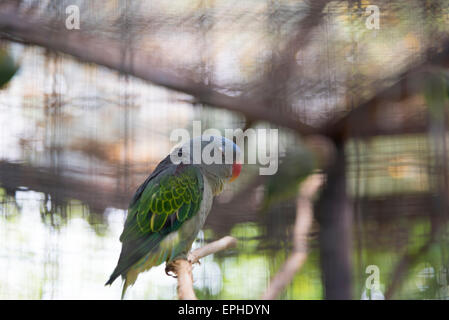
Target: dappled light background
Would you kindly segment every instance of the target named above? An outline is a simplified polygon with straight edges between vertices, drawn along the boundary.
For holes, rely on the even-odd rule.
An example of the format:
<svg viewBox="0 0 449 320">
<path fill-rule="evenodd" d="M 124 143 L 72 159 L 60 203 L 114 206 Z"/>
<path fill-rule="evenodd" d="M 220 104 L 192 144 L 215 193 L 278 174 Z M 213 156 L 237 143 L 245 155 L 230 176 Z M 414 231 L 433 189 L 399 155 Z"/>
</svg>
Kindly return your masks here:
<svg viewBox="0 0 449 320">
<path fill-rule="evenodd" d="M 242 123 L 241 118 L 225 111 L 209 110 L 186 103 L 185 96 L 123 76 L 102 68 L 87 67 L 67 58 L 57 57 L 40 49 L 12 45 L 10 49 L 21 63 L 21 68 L 7 88 L 0 93 L 0 98 L 4 112 L 0 112 L 2 155 L 1 224 L 1 258 L 0 298 L 5 299 L 119 299 L 121 290 L 121 280 L 108 287 L 103 286 L 117 261 L 121 246 L 118 239 L 122 231 L 127 205 L 133 193 L 151 171 L 170 151 L 177 141 L 169 141 L 171 130 L 178 128 L 191 129 L 193 120 L 201 120 L 202 128 L 238 128 Z M 271 273 L 276 271 L 287 255 L 288 250 L 277 250 L 277 259 L 273 260 L 271 253 L 257 249 L 262 229 L 250 216 L 247 222 L 234 225 L 214 226 L 218 230 L 204 229 L 195 246 L 217 238 L 224 231 L 240 239 L 238 248 L 217 256 L 206 257 L 201 264 L 194 267 L 195 288 L 199 297 L 241 299 L 258 298 L 267 286 Z M 163 265 L 142 275 L 126 297 L 133 299 L 176 299 L 176 279 L 166 276 Z M 302 275 L 297 285 L 308 290 L 299 290 L 304 297 L 317 298 L 321 296 L 318 270 L 310 269 L 310 277 Z M 228 186 L 222 201 L 226 199 L 239 186 Z M 248 172 L 243 172 L 241 179 L 248 180 L 245 175 L 256 171 L 248 167 Z M 17 172 L 27 181 L 17 179 Z M 61 183 L 65 186 L 66 190 L 60 190 Z"/>
<path fill-rule="evenodd" d="M 94 64 L 83 63 L 70 56 L 21 41 L 0 26 L 0 49 L 7 52 L 21 67 L 6 86 L 0 89 L 0 299 L 120 299 L 121 282 L 117 281 L 110 287 L 103 286 L 117 263 L 121 245 L 118 241 L 132 194 L 177 142 L 169 139 L 173 129 L 184 128 L 191 131 L 193 120 L 201 120 L 202 129 L 279 129 L 278 149 L 281 163 L 291 150 L 305 148 L 303 140 L 290 129 L 280 127 L 276 117 L 283 117 L 328 130 L 333 122 L 389 87 L 426 59 L 429 52 L 440 52 L 448 38 L 449 6 L 448 1 L 375 1 L 380 9 L 380 29 L 368 29 L 365 25 L 367 1 L 124 1 L 50 1 L 4 1 L 0 8 L 14 8 L 46 26 L 50 33 L 65 30 L 66 6 L 76 4 L 81 10 L 81 33 L 112 45 L 103 47 L 105 57 L 111 54 L 114 42 L 127 43 L 121 55 L 125 66 L 137 52 L 151 58 L 133 61 L 135 69 L 156 66 L 184 79 L 190 95 Z M 449 264 L 447 214 L 447 164 L 446 114 L 432 112 L 439 96 L 428 86 L 421 92 L 412 84 L 403 92 L 396 91 L 361 120 L 351 122 L 345 130 L 349 137 L 345 146 L 346 187 L 353 218 L 350 231 L 353 241 L 350 249 L 353 299 L 394 297 L 400 299 L 449 299 L 448 272 Z M 238 238 L 238 247 L 204 258 L 193 270 L 195 290 L 199 299 L 258 299 L 292 250 L 292 228 L 295 217 L 295 200 L 287 198 L 262 211 L 261 202 L 268 177 L 259 177 L 257 165 L 244 165 L 241 176 L 216 199 L 211 213 L 194 246 L 198 247 L 228 234 Z M 318 236 L 321 226 L 315 220 L 309 236 L 309 252 L 306 263 L 281 295 L 280 299 L 321 299 L 325 297 Z M 128 299 L 176 299 L 176 279 L 166 276 L 163 265 L 141 275 L 127 295 Z M 272 123 L 208 104 L 215 96 L 206 90 L 250 102 L 264 110 L 275 110 Z M 366 291 L 367 268 L 372 264 L 380 269 L 380 289 Z M 439 66 L 447 78 L 446 68 Z"/>
</svg>

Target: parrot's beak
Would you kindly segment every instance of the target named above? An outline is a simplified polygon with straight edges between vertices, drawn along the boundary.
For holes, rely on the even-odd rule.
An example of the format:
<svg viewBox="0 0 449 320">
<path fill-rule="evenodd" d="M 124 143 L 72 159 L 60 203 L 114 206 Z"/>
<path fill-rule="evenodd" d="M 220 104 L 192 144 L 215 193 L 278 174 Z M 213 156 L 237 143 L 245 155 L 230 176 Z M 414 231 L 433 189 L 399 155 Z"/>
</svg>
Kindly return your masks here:
<svg viewBox="0 0 449 320">
<path fill-rule="evenodd" d="M 242 167 L 242 165 L 238 163 L 234 163 L 232 167 L 232 176 L 229 181 L 230 182 L 234 181 L 239 175 L 241 171 Z"/>
</svg>

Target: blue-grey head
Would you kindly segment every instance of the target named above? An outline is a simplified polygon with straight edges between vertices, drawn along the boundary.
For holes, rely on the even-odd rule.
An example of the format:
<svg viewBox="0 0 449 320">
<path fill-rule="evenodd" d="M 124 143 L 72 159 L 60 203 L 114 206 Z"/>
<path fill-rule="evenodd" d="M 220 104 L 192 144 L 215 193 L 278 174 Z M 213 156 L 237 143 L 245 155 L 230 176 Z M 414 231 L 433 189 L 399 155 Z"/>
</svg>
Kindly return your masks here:
<svg viewBox="0 0 449 320">
<path fill-rule="evenodd" d="M 216 189 L 214 193 L 218 193 L 222 191 L 224 182 L 233 182 L 240 174 L 242 166 L 240 162 L 241 150 L 233 141 L 221 136 L 201 136 L 192 139 L 180 146 L 174 148 L 170 155 L 172 162 L 177 163 L 192 164 L 199 167 L 211 183 Z"/>
</svg>

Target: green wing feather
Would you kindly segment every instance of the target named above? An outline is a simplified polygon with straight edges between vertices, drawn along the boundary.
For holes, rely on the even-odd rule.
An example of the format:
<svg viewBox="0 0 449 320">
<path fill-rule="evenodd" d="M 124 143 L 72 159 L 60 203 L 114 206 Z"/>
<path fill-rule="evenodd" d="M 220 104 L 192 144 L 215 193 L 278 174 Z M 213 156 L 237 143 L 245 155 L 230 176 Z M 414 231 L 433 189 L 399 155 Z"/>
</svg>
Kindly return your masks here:
<svg viewBox="0 0 449 320">
<path fill-rule="evenodd" d="M 125 275 L 129 268 L 158 247 L 159 243 L 170 233 L 179 229 L 185 221 L 193 217 L 199 210 L 203 193 L 203 176 L 197 167 L 180 165 L 179 166 L 171 165 L 156 174 L 152 174 L 138 190 L 129 208 L 124 230 L 120 237 L 122 244 L 122 251 L 116 268 L 106 284 L 110 284 L 120 275 Z M 170 258 L 165 256 L 159 260 Z M 156 261 L 161 264 L 164 261 Z"/>
<path fill-rule="evenodd" d="M 137 224 L 141 233 L 146 234 L 160 231 L 164 226 L 169 216 L 176 213 L 176 218 L 179 222 L 183 222 L 194 214 L 198 208 L 201 189 L 202 176 L 197 174 L 197 169 L 191 168 L 186 170 L 181 173 L 172 175 L 166 174 L 157 183 L 153 183 L 146 188 L 143 193 L 141 199 L 136 207 Z"/>
</svg>

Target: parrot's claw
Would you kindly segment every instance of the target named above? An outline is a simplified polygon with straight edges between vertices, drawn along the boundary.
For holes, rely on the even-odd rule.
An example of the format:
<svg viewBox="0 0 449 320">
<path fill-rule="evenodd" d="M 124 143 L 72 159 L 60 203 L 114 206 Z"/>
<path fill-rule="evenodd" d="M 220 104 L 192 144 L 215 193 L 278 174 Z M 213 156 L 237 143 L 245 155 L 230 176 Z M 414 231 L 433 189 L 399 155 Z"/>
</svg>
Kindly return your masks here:
<svg viewBox="0 0 449 320">
<path fill-rule="evenodd" d="M 198 257 L 197 257 L 191 253 L 190 253 L 187 258 L 188 263 L 189 262 L 193 265 L 197 263 L 198 265 L 202 265 L 201 264 L 199 260 Z"/>
<path fill-rule="evenodd" d="M 174 261 L 179 260 L 185 260 L 189 262 L 192 265 L 196 263 L 201 264 L 199 260 L 194 256 L 190 254 L 189 255 L 185 253 L 180 253 L 174 260 L 173 258 L 172 262 L 167 262 L 165 270 L 165 273 L 169 276 L 176 278 L 177 278 L 173 264 Z"/>
<path fill-rule="evenodd" d="M 188 263 L 189 261 L 192 265 L 196 264 L 201 265 L 201 262 L 200 261 L 193 258 L 194 259 L 190 258 L 192 259 L 188 259 Z"/>
</svg>

